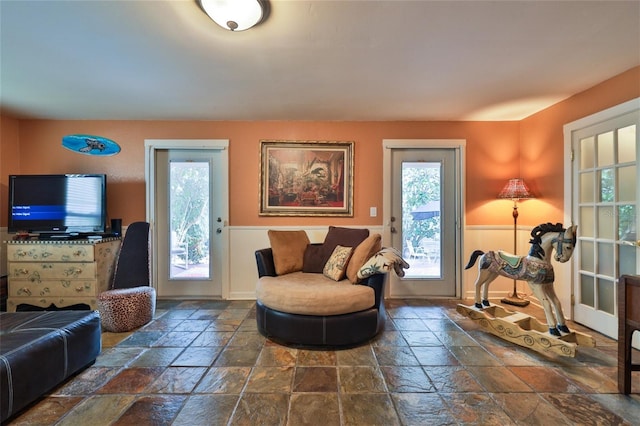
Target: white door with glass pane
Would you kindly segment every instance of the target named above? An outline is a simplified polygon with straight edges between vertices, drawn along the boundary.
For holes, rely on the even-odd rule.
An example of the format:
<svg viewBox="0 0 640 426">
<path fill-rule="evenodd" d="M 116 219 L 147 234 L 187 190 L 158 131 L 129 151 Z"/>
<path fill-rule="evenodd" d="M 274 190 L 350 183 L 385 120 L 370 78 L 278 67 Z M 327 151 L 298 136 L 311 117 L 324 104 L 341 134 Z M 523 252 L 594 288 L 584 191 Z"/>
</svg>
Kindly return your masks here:
<svg viewBox="0 0 640 426">
<path fill-rule="evenodd" d="M 459 295 L 461 270 L 460 254 L 461 204 L 460 147 L 431 147 L 428 141 L 385 141 L 385 155 L 388 159 L 388 172 L 390 177 L 389 194 L 384 197 L 389 200 L 389 207 L 385 206 L 385 232 L 394 247 L 399 250 L 410 265 L 402 278 L 389 274 L 389 293 L 391 297 L 455 297 Z M 443 145 L 442 140 L 435 145 Z"/>
<path fill-rule="evenodd" d="M 574 258 L 574 320 L 612 338 L 617 338 L 617 280 L 621 274 L 640 274 L 640 251 L 638 244 L 637 225 L 640 221 L 639 201 L 640 197 L 640 169 L 638 165 L 638 154 L 640 150 L 640 113 L 635 110 L 572 131 L 573 216 L 578 226 L 578 241 Z"/>
<path fill-rule="evenodd" d="M 228 244 L 226 227 L 228 204 L 226 149 L 153 149 L 153 221 L 155 225 L 153 246 L 154 254 L 154 274 L 159 297 L 169 297 L 184 298 L 191 297 L 216 298 L 225 296 L 224 285 L 229 274 L 225 269 Z"/>
</svg>

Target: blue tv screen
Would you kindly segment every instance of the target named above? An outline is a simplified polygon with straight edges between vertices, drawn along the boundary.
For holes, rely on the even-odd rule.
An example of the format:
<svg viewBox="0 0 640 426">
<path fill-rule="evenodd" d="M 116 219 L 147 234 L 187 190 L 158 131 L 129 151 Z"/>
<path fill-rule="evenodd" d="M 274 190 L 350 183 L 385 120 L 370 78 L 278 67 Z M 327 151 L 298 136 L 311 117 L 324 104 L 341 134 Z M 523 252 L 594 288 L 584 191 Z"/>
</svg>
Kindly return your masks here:
<svg viewBox="0 0 640 426">
<path fill-rule="evenodd" d="M 63 174 L 59 175 L 9 175 L 9 219 L 8 232 L 51 233 L 82 233 L 105 232 L 106 226 L 106 174 Z"/>
</svg>

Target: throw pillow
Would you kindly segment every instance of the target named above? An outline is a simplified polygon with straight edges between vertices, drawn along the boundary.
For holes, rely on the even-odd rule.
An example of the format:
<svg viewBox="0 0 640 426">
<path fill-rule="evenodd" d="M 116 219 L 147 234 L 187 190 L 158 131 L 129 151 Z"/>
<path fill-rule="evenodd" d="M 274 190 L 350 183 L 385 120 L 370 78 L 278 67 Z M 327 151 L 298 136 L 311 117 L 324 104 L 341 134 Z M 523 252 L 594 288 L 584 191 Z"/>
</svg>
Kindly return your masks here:
<svg viewBox="0 0 640 426">
<path fill-rule="evenodd" d="M 409 269 L 409 264 L 403 259 L 398 251 L 392 247 L 384 248 L 369 259 L 359 270 L 357 274 L 358 278 L 363 279 L 368 277 L 377 273 L 386 273 L 393 270 L 399 277 L 403 277 L 405 274 L 404 269 Z"/>
<path fill-rule="evenodd" d="M 324 248 L 322 244 L 309 244 L 306 248 L 304 253 L 303 266 L 302 271 L 309 273 L 323 273 L 323 269 L 325 264 L 323 263 L 324 257 Z"/>
<path fill-rule="evenodd" d="M 281 231 L 269 230 L 268 235 L 273 254 L 275 270 L 277 275 L 281 275 L 302 270 L 305 249 L 310 242 L 309 238 L 304 230 L 296 231 Z"/>
<path fill-rule="evenodd" d="M 324 267 L 323 272 L 324 275 L 336 281 L 340 281 L 344 278 L 346 271 L 346 267 L 353 251 L 353 247 L 346 247 L 338 245 L 335 248 L 332 254 Z"/>
<path fill-rule="evenodd" d="M 360 280 L 357 276 L 357 274 L 360 269 L 366 262 L 369 259 L 375 254 L 381 250 L 381 235 L 377 233 L 369 236 L 355 248 L 347 266 L 346 274 L 351 283 L 357 284 Z"/>
<path fill-rule="evenodd" d="M 346 228 L 340 227 L 330 226 L 324 241 L 324 255 L 323 264 L 326 264 L 336 246 L 339 245 L 346 247 L 356 247 L 369 236 L 369 230 L 367 229 Z"/>
</svg>

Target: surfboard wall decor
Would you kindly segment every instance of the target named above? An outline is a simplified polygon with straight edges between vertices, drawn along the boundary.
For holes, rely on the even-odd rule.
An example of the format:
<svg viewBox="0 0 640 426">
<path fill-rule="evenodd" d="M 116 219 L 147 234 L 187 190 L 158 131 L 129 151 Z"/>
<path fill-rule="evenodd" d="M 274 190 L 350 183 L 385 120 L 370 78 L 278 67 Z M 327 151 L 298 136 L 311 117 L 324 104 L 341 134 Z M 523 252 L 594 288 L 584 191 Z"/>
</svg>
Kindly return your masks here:
<svg viewBox="0 0 640 426">
<path fill-rule="evenodd" d="M 114 141 L 103 137 L 90 135 L 78 134 L 68 135 L 63 137 L 62 142 L 62 146 L 65 148 L 75 152 L 87 155 L 102 156 L 111 156 L 119 153 L 121 149 L 119 145 Z"/>
</svg>

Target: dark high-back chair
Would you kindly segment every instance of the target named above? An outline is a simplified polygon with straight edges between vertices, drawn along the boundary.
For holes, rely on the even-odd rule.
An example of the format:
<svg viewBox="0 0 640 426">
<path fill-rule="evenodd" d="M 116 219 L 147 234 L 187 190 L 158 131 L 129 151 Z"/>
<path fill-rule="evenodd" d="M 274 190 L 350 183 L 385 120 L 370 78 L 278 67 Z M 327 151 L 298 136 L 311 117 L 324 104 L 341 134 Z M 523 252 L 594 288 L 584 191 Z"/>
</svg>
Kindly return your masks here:
<svg viewBox="0 0 640 426">
<path fill-rule="evenodd" d="M 134 222 L 128 226 L 121 247 L 117 260 L 111 289 L 117 289 L 130 288 L 150 285 L 150 259 L 149 252 L 150 240 L 149 235 L 150 225 L 146 222 Z"/>
<path fill-rule="evenodd" d="M 98 309 L 101 315 L 102 327 L 105 331 L 118 332 L 129 331 L 142 326 L 152 320 L 155 311 L 156 299 L 155 289 L 151 287 L 150 272 L 150 227 L 148 222 L 136 222 L 128 225 L 117 260 L 111 289 L 101 293 L 98 297 Z"/>
</svg>

